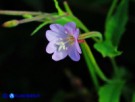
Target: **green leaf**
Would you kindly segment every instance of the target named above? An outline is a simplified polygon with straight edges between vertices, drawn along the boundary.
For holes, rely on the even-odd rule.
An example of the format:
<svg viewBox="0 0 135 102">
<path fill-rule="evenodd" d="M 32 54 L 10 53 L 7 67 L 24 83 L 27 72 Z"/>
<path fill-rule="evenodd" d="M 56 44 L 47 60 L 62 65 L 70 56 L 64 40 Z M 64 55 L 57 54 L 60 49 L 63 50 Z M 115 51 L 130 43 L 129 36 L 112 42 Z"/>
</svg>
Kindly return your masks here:
<svg viewBox="0 0 135 102">
<path fill-rule="evenodd" d="M 55 6 L 57 10 L 59 15 L 61 15 L 66 14 L 64 12 L 60 7 L 57 0 L 54 0 Z"/>
<path fill-rule="evenodd" d="M 122 54 L 122 52 L 118 51 L 117 50 L 113 45 L 109 43 L 104 41 L 105 42 L 101 42 L 94 44 L 94 48 L 99 52 L 101 53 L 103 57 L 107 57 L 107 56 L 111 57 L 111 58 Z"/>
<path fill-rule="evenodd" d="M 118 46 L 121 38 L 125 30 L 126 24 L 128 20 L 128 0 L 121 0 L 121 1 L 113 15 L 108 18 L 105 28 L 105 40 L 102 42 L 98 43 L 97 42 L 94 46 L 95 49 L 102 54 L 103 57 L 115 57 L 121 55 L 121 53 L 122 52 L 118 51 Z"/>
<path fill-rule="evenodd" d="M 111 42 L 113 46 L 118 47 L 118 45 L 123 34 L 125 30 L 126 25 L 128 20 L 128 0 L 121 0 L 121 1 L 117 8 L 115 13 L 110 18 L 107 22 L 105 28 L 106 28 L 105 31 L 105 40 L 110 41 L 111 41 Z"/>
<path fill-rule="evenodd" d="M 50 23 L 52 22 L 49 21 L 48 21 L 41 23 L 31 34 L 31 36 L 35 35 L 41 28 Z"/>
<path fill-rule="evenodd" d="M 120 98 L 122 90 L 124 86 L 124 83 L 126 83 L 122 80 L 114 80 L 110 82 L 100 88 L 98 93 L 99 95 L 99 102 L 120 102 Z"/>
<path fill-rule="evenodd" d="M 135 92 L 132 97 L 132 102 L 135 102 Z"/>
</svg>

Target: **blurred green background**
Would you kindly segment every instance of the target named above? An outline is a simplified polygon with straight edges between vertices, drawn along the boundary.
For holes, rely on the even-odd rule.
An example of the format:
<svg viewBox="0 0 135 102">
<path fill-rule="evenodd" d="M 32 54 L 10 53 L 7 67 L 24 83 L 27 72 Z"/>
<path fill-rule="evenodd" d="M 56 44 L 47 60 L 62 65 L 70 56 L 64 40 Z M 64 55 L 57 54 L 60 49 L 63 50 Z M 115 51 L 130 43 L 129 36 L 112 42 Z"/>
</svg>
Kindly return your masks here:
<svg viewBox="0 0 135 102">
<path fill-rule="evenodd" d="M 68 58 L 64 59 L 65 60 L 59 62 L 55 62 L 51 59 L 51 55 L 46 54 L 45 49 L 48 42 L 45 37 L 45 32 L 50 26 L 46 26 L 39 31 L 35 36 L 30 36 L 31 32 L 41 23 L 37 22 L 30 22 L 32 23 L 23 24 L 18 26 L 14 28 L 6 28 L 0 27 L 0 102 L 15 102 L 14 100 L 6 99 L 1 98 L 2 93 L 40 93 L 42 98 L 36 99 L 14 99 L 18 102 L 50 102 L 57 91 L 62 90 L 68 92 L 73 91 L 73 88 L 64 72 L 66 68 L 70 70 L 73 74 L 81 79 L 84 86 L 91 90 L 93 86 L 91 80 L 89 76 L 88 70 L 84 60 L 83 56 L 81 56 L 81 60 L 77 63 L 72 61 Z M 112 0 L 67 0 L 71 8 L 75 15 L 83 21 L 90 30 L 104 32 L 104 24 L 107 12 L 111 4 Z M 134 46 L 135 42 L 135 12 L 134 14 L 135 8 L 135 0 L 130 0 L 129 11 L 129 19 L 126 31 L 121 41 L 119 50 L 123 51 L 122 56 L 118 57 L 117 61 L 119 65 L 126 66 L 131 74 L 134 74 L 135 72 L 134 68 L 135 64 L 134 54 L 135 50 Z M 18 0 L 14 1 L 4 0 L 0 0 L 0 9 L 11 10 L 39 11 L 52 13 L 57 11 L 54 6 L 53 0 Z M 92 50 L 97 60 L 102 69 L 108 77 L 111 75 L 112 68 L 110 63 L 108 59 L 106 58 L 103 60 L 102 56 L 96 51 L 93 48 Z M 15 19 L 21 19 L 21 17 L 9 16 L 0 15 L 0 26 L 4 22 L 8 20 Z M 77 99 L 73 102 L 86 102 L 81 100 L 77 96 Z M 87 41 L 91 47 L 94 43 L 90 40 Z M 63 9 L 63 0 L 58 0 Z M 96 97 L 92 92 L 92 96 Z M 95 102 L 97 101 L 92 101 Z"/>
</svg>

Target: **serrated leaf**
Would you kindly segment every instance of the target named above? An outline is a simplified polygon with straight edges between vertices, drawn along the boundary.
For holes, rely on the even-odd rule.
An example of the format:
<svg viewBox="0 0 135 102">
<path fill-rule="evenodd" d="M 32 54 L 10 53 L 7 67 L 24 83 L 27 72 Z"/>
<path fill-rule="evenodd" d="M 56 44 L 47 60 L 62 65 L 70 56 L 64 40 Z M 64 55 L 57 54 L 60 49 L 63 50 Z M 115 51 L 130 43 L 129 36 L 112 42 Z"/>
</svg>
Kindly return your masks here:
<svg viewBox="0 0 135 102">
<path fill-rule="evenodd" d="M 110 82 L 100 88 L 98 93 L 99 97 L 99 102 L 120 102 L 120 98 L 122 90 L 124 86 L 124 83 L 126 83 L 122 80 L 114 80 Z"/>
<path fill-rule="evenodd" d="M 107 56 L 111 57 L 115 57 L 116 56 L 121 55 L 122 52 L 118 51 L 117 50 L 114 46 L 111 46 L 113 45 L 107 42 L 100 42 L 95 44 L 94 43 L 94 48 L 99 52 L 101 53 L 103 57 L 107 57 Z"/>
<path fill-rule="evenodd" d="M 118 47 L 118 45 L 123 34 L 125 30 L 126 25 L 128 20 L 128 0 L 121 0 L 121 1 L 117 8 L 115 14 L 114 12 L 114 16 L 113 14 L 108 21 L 107 21 L 105 29 L 105 40 L 107 41 L 111 41 L 112 45 L 116 47 Z"/>
</svg>

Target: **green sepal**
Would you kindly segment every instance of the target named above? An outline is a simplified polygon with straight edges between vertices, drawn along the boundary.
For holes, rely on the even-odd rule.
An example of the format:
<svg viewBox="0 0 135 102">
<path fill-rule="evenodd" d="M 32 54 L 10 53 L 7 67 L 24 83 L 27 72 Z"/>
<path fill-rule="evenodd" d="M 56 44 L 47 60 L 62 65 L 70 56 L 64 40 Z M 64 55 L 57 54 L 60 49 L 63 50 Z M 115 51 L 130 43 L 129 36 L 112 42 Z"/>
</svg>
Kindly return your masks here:
<svg viewBox="0 0 135 102">
<path fill-rule="evenodd" d="M 78 39 L 81 40 L 91 38 L 95 38 L 95 37 L 99 38 L 99 42 L 100 41 L 104 40 L 102 38 L 102 34 L 100 32 L 94 31 L 92 31 L 87 33 L 81 34 L 80 34 Z"/>
</svg>

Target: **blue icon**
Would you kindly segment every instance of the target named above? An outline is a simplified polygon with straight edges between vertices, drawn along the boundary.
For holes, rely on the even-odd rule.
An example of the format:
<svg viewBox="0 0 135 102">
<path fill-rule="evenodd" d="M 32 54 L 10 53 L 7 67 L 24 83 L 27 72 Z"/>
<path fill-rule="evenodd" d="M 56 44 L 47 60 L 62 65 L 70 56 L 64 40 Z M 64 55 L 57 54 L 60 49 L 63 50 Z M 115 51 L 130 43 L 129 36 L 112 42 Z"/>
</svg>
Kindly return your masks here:
<svg viewBox="0 0 135 102">
<path fill-rule="evenodd" d="M 42 96 L 39 94 L 20 94 L 8 93 L 10 94 L 6 93 L 3 93 L 2 96 L 2 98 L 7 99 L 21 98 L 40 98 Z"/>
<path fill-rule="evenodd" d="M 14 93 L 10 93 L 9 96 L 10 99 L 14 99 L 15 97 Z"/>
</svg>

